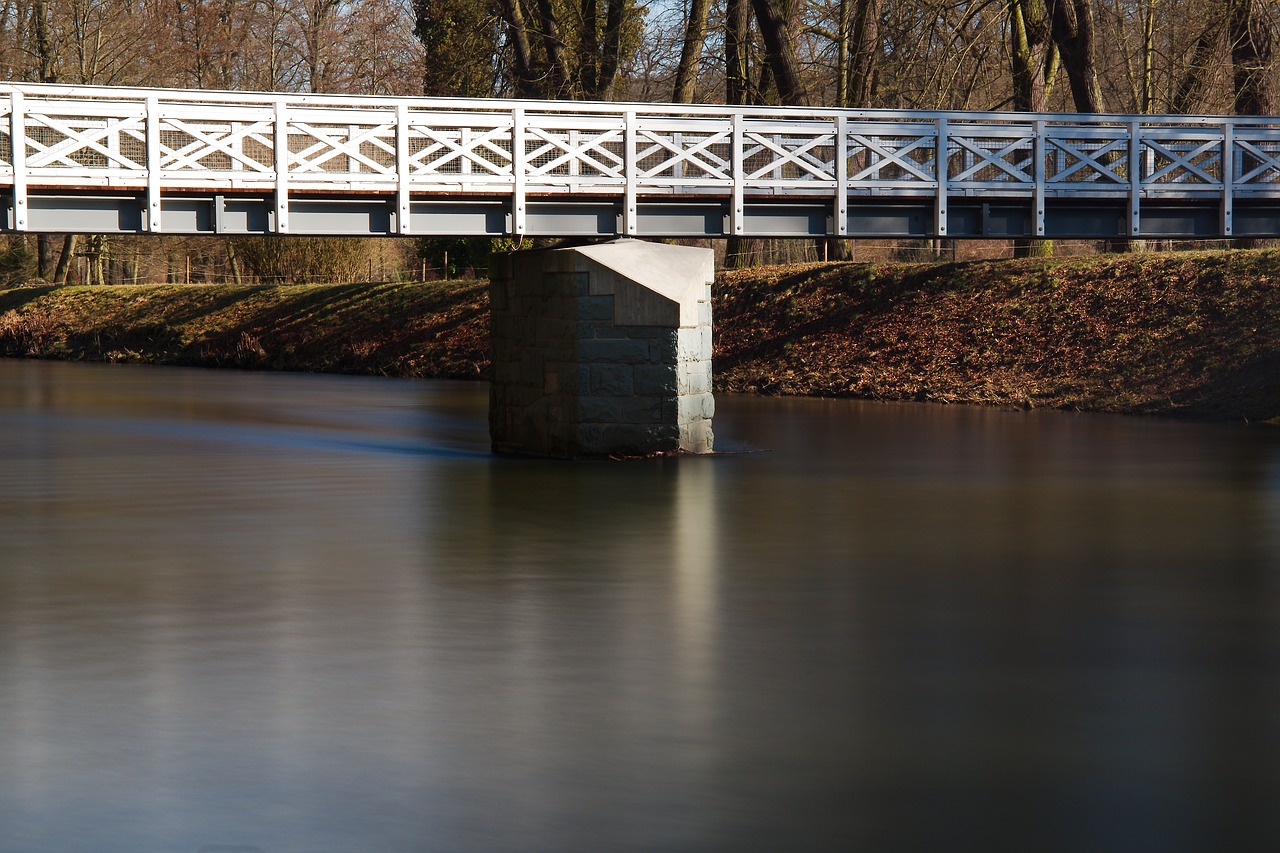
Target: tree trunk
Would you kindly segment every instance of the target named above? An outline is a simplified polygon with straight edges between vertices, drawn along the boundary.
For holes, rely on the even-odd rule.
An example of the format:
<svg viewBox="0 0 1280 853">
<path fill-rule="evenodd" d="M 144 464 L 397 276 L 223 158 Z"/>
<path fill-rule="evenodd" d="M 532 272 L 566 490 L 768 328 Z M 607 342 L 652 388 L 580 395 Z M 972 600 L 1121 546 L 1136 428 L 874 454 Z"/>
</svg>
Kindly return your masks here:
<svg viewBox="0 0 1280 853">
<path fill-rule="evenodd" d="M 725 101 L 728 106 L 744 106 L 750 101 L 750 17 L 749 0 L 726 0 L 725 23 Z M 747 242 L 744 238 L 730 235 L 727 239 L 724 266 L 728 268 L 745 268 L 751 264 L 747 251 Z"/>
<path fill-rule="evenodd" d="M 856 0 L 857 5 L 853 16 L 850 37 L 850 57 L 846 72 L 846 100 L 841 103 L 845 106 L 871 107 L 877 73 L 880 48 L 879 30 L 882 0 Z"/>
<path fill-rule="evenodd" d="M 549 87 L 545 95 L 552 98 L 561 98 L 567 96 L 571 77 L 564 50 L 564 45 L 555 11 L 550 0 L 538 0 L 536 4 L 543 44 L 549 63 Z"/>
<path fill-rule="evenodd" d="M 748 0 L 726 0 L 725 39 L 725 60 L 726 104 L 733 106 L 745 105 L 749 99 L 749 80 L 750 22 Z"/>
<path fill-rule="evenodd" d="M 1213 14 L 1200 33 L 1193 48 L 1189 65 L 1176 86 L 1170 106 L 1170 112 L 1178 114 L 1195 113 L 1200 107 L 1203 94 L 1207 86 L 1225 25 L 1225 16 Z"/>
<path fill-rule="evenodd" d="M 788 18 L 783 12 L 777 0 L 752 0 L 752 4 L 766 50 L 766 57 L 771 69 L 781 102 L 786 105 L 807 105 L 809 98 L 807 90 L 800 76 L 799 67 L 794 50 L 794 43 Z"/>
<path fill-rule="evenodd" d="M 233 243 L 229 238 L 225 244 L 228 263 L 234 284 L 237 286 L 243 285 L 243 279 L 241 265 Z"/>
<path fill-rule="evenodd" d="M 62 250 L 54 274 L 55 284 L 67 284 L 70 268 L 75 255 L 75 250 L 77 239 L 76 234 L 69 234 L 64 237 Z"/>
<path fill-rule="evenodd" d="M 1050 28 L 1045 7 L 1037 0 L 1009 0 L 1010 61 L 1013 86 L 1013 108 L 1020 111 L 1043 112 L 1056 74 L 1058 60 L 1056 46 L 1050 38 Z M 1052 255 L 1052 241 L 1040 239 L 1019 239 L 1014 241 L 1013 250 L 1014 257 L 1038 257 Z"/>
<path fill-rule="evenodd" d="M 626 0 L 609 0 L 606 10 L 604 37 L 604 43 L 601 47 L 599 59 L 593 64 L 596 69 L 596 78 L 589 96 L 594 99 L 603 99 L 611 86 L 617 73 L 621 56 L 624 18 L 627 6 Z"/>
<path fill-rule="evenodd" d="M 44 281 L 51 281 L 54 266 L 52 235 L 42 233 L 37 236 L 37 276 Z"/>
<path fill-rule="evenodd" d="M 578 35 L 578 48 L 575 53 L 577 60 L 572 88 L 588 97 L 587 93 L 595 91 L 599 76 L 599 41 L 598 0 L 580 0 L 579 7 L 580 23 Z"/>
<path fill-rule="evenodd" d="M 1103 111 L 1102 100 L 1098 84 L 1094 52 L 1094 23 L 1090 0 L 1049 0 L 1052 34 L 1068 78 L 1076 111 L 1080 113 L 1097 113 Z"/>
<path fill-rule="evenodd" d="M 1142 56 L 1143 64 L 1141 100 L 1140 108 L 1143 114 L 1150 114 L 1154 109 L 1154 90 L 1155 86 L 1154 63 L 1155 58 L 1154 35 L 1155 6 L 1158 0 L 1144 0 L 1144 8 Z"/>
<path fill-rule="evenodd" d="M 1046 10 L 1040 0 L 1009 0 L 1009 13 L 1010 55 L 1013 90 L 1012 105 L 1016 111 L 1043 112 L 1057 71 L 1059 59 L 1056 46 L 1050 38 L 1050 28 Z"/>
<path fill-rule="evenodd" d="M 1256 0 L 1228 0 L 1229 8 L 1228 26 L 1233 77 L 1234 109 L 1237 115 L 1270 115 L 1273 111 L 1273 93 L 1269 78 L 1272 55 L 1273 35 L 1269 18 Z"/>
<path fill-rule="evenodd" d="M 690 0 L 683 45 L 674 83 L 672 101 L 676 103 L 693 103 L 698 68 L 706 36 L 709 0 Z"/>
<path fill-rule="evenodd" d="M 518 97 L 532 98 L 543 97 L 535 70 L 527 28 L 519 0 L 502 0 L 502 10 L 509 32 L 509 42 L 512 47 L 516 81 L 516 93 Z"/>
</svg>

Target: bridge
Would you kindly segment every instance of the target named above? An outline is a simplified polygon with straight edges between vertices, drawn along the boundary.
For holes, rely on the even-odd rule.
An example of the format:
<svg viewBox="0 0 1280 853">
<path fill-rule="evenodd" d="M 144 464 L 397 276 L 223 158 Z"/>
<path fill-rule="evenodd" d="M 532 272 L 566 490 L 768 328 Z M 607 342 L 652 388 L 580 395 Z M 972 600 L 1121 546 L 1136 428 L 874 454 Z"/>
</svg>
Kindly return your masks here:
<svg viewBox="0 0 1280 853">
<path fill-rule="evenodd" d="M 607 237 L 1202 238 L 1280 235 L 1280 118 L 897 111 L 265 94 L 0 83 L 0 225 L 8 231 L 239 235 L 251 234 Z"/>
</svg>

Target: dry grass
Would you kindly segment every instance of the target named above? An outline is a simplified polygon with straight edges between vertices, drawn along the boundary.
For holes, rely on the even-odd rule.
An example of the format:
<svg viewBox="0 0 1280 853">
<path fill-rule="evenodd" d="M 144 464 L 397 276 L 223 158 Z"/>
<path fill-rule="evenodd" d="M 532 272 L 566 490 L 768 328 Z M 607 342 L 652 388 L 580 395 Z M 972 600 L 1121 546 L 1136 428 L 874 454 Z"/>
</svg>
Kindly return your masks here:
<svg viewBox="0 0 1280 853">
<path fill-rule="evenodd" d="M 745 392 L 919 400 L 1258 419 L 1280 416 L 1280 253 L 1273 251 L 1224 251 L 943 264 L 829 264 L 725 274 L 716 293 L 717 389 Z"/>
<path fill-rule="evenodd" d="M 920 400 L 1263 420 L 1280 416 L 1280 251 L 1225 251 L 933 264 L 815 264 L 725 272 L 715 287 L 717 391 Z M 197 286 L 23 287 L 0 291 L 0 355 L 454 378 L 483 378 L 488 364 L 487 290 L 482 282 L 257 287 Z"/>
<path fill-rule="evenodd" d="M 452 282 L 254 287 L 153 285 L 141 286 L 16 288 L 0 292 L 0 354 L 12 356 L 414 376 L 479 378 L 488 363 L 487 294 L 483 283 Z"/>
</svg>

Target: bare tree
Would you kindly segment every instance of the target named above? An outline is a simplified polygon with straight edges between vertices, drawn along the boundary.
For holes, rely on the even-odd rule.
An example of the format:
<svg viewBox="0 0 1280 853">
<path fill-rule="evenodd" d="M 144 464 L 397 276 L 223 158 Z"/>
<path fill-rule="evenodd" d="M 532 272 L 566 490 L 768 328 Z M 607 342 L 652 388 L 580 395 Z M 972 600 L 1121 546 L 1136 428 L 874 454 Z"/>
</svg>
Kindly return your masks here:
<svg viewBox="0 0 1280 853">
<path fill-rule="evenodd" d="M 809 95 L 801 74 L 795 51 L 795 44 L 791 26 L 790 16 L 778 0 L 752 0 L 752 4 L 765 48 L 766 57 L 781 103 L 789 105 L 806 105 L 809 100 Z"/>
<path fill-rule="evenodd" d="M 1272 21 L 1258 0 L 1227 0 L 1228 12 L 1228 35 L 1233 76 L 1234 112 L 1239 115 L 1268 115 L 1274 110 L 1274 95 L 1270 77 L 1274 36 Z"/>
<path fill-rule="evenodd" d="M 709 0 L 690 0 L 680 58 L 673 88 L 672 101 L 676 103 L 688 103 L 693 101 L 696 81 L 707 33 Z"/>
<path fill-rule="evenodd" d="M 1076 111 L 1083 113 L 1103 112 L 1102 99 L 1098 84 L 1094 53 L 1094 18 L 1090 0 L 1049 0 L 1048 14 L 1051 20 L 1051 32 L 1068 79 Z"/>
</svg>

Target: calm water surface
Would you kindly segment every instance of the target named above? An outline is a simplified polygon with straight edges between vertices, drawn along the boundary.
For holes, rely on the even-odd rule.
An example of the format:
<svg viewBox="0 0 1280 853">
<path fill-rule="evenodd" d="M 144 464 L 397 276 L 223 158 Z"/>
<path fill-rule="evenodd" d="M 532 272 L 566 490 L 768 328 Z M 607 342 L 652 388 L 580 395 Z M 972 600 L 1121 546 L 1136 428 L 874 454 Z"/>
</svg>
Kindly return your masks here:
<svg viewBox="0 0 1280 853">
<path fill-rule="evenodd" d="M 720 447 L 769 452 L 664 462 L 560 464 L 488 456 L 483 385 L 0 361 L 0 850 L 39 853 L 501 851 L 1264 850 L 1280 842 L 1280 430 L 1093 416 L 801 400 L 720 398 L 716 426 Z"/>
</svg>

